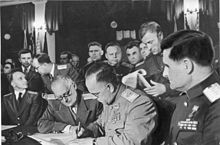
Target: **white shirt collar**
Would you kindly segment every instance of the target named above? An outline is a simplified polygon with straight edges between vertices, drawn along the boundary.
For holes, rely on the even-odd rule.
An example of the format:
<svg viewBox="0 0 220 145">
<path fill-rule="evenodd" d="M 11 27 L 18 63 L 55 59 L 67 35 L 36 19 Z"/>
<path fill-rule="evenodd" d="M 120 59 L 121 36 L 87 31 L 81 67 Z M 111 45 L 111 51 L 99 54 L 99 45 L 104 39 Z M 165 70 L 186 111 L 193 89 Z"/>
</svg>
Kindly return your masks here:
<svg viewBox="0 0 220 145">
<path fill-rule="evenodd" d="M 52 67 L 50 74 L 54 77 L 55 64 L 53 64 Z"/>
<path fill-rule="evenodd" d="M 25 70 L 25 67 L 23 65 L 22 67 L 22 72 L 26 71 Z M 28 66 L 27 71 L 28 73 L 29 71 L 31 67 L 31 66 L 32 65 Z"/>
<path fill-rule="evenodd" d="M 24 91 L 16 91 L 15 89 L 14 93 L 15 91 L 16 100 L 18 100 L 19 94 L 20 93 L 22 93 L 22 97 L 21 95 L 22 99 L 26 91 L 26 89 L 22 90 Z"/>
</svg>

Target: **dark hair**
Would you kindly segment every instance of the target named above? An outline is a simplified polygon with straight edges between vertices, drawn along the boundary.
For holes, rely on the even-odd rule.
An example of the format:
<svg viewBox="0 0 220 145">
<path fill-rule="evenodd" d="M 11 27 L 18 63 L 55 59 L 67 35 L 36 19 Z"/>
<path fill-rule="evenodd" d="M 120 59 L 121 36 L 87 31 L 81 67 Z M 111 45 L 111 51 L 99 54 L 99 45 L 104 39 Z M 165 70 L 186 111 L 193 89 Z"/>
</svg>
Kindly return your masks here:
<svg viewBox="0 0 220 145">
<path fill-rule="evenodd" d="M 30 53 L 31 55 L 31 57 L 33 57 L 32 52 L 28 49 L 22 49 L 18 52 L 18 56 L 20 59 L 21 55 L 22 54 Z"/>
<path fill-rule="evenodd" d="M 88 49 L 89 48 L 92 46 L 99 46 L 102 50 L 102 46 L 99 42 L 93 41 L 94 42 L 90 42 L 88 45 Z"/>
<path fill-rule="evenodd" d="M 15 66 L 13 66 L 15 65 L 9 62 L 5 62 L 7 63 L 4 63 L 3 67 L 4 66 L 7 64 L 11 65 L 11 69 L 14 69 Z"/>
<path fill-rule="evenodd" d="M 139 32 L 139 38 L 142 39 L 147 32 L 151 32 L 152 33 L 156 32 L 157 34 L 162 33 L 161 27 L 158 23 L 154 21 L 150 21 L 150 22 L 143 23 L 140 27 Z"/>
<path fill-rule="evenodd" d="M 48 55 L 49 54 L 44 53 L 39 53 L 41 54 L 37 54 L 35 57 L 34 55 L 34 58 L 38 58 L 37 59 L 40 64 L 47 63 L 51 63 L 51 61 Z"/>
<path fill-rule="evenodd" d="M 211 38 L 205 33 L 200 31 L 190 30 L 183 30 L 171 34 L 164 39 L 161 44 L 161 48 L 163 52 L 163 50 L 171 48 L 171 51 L 169 57 L 170 58 L 175 61 L 178 61 L 186 57 L 191 59 L 197 63 L 203 66 L 211 65 L 213 59 L 214 53 L 214 51 Z"/>
<path fill-rule="evenodd" d="M 120 50 L 121 48 L 121 47 L 119 43 L 117 42 L 108 42 L 110 43 L 106 44 L 105 49 L 105 53 L 107 50 L 107 48 L 111 46 L 115 46 L 119 48 Z"/>
<path fill-rule="evenodd" d="M 68 51 L 62 51 L 60 54 L 60 56 L 66 54 L 67 54 L 67 58 L 70 60 L 72 57 L 72 53 Z"/>
<path fill-rule="evenodd" d="M 9 76 L 9 82 L 11 83 L 13 79 L 13 74 L 17 72 L 19 72 L 23 73 L 19 68 L 16 68 L 12 69 L 12 70 Z"/>
<path fill-rule="evenodd" d="M 119 79 L 118 79 L 115 71 L 113 67 L 108 64 L 104 62 L 97 62 L 90 66 L 86 72 L 85 77 L 86 78 L 91 75 L 94 74 L 96 74 L 96 81 L 99 82 L 104 82 L 113 84 L 115 88 L 119 83 Z"/>
<path fill-rule="evenodd" d="M 140 41 L 136 40 L 131 40 L 133 41 L 128 42 L 126 46 L 125 45 L 126 50 L 129 49 L 131 49 L 133 47 L 138 47 L 139 49 Z"/>
<path fill-rule="evenodd" d="M 77 54 L 73 53 L 72 52 L 72 57 L 78 57 L 79 59 L 79 56 Z"/>
</svg>

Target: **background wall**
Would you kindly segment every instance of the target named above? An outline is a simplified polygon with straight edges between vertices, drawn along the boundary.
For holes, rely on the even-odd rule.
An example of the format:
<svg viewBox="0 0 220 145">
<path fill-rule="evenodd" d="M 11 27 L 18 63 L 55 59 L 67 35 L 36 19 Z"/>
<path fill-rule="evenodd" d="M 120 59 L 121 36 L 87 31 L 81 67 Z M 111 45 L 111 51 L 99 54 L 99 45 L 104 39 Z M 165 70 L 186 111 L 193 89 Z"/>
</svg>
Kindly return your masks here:
<svg viewBox="0 0 220 145">
<path fill-rule="evenodd" d="M 136 30 L 136 34 L 138 34 L 138 29 L 143 22 L 153 20 L 161 24 L 165 36 L 174 31 L 174 24 L 175 22 L 173 18 L 177 12 L 175 5 L 183 0 L 176 0 L 174 4 L 172 0 L 160 0 L 134 1 L 128 0 L 126 1 L 65 1 L 60 3 L 62 8 L 62 23 L 60 23 L 59 30 L 55 32 L 56 36 L 56 58 L 57 60 L 60 52 L 66 50 L 70 51 L 79 55 L 82 61 L 81 65 L 85 64 L 88 56 L 88 51 L 87 44 L 91 41 L 97 41 L 103 44 L 103 48 L 110 41 L 116 40 L 116 31 L 121 30 Z M 19 50 L 23 48 L 24 36 L 20 24 L 20 18 L 22 14 L 22 10 L 21 5 L 12 5 L 14 6 L 1 7 L 1 42 L 2 60 L 9 56 L 17 57 L 16 55 Z M 200 30 L 204 31 L 212 36 L 215 46 L 219 45 L 219 30 L 217 26 L 219 19 L 219 0 L 210 0 L 213 6 L 210 6 L 213 10 L 211 15 L 201 10 Z M 178 30 L 184 28 L 184 17 L 183 13 L 179 13 L 176 22 Z M 113 20 L 117 22 L 118 27 L 114 29 L 109 25 Z M 8 32 L 11 36 L 11 40 L 5 40 L 3 36 Z M 128 39 L 120 41 L 123 46 L 127 43 Z M 219 47 L 215 48 L 219 50 Z M 202 1 L 208 2 L 207 0 Z"/>
</svg>

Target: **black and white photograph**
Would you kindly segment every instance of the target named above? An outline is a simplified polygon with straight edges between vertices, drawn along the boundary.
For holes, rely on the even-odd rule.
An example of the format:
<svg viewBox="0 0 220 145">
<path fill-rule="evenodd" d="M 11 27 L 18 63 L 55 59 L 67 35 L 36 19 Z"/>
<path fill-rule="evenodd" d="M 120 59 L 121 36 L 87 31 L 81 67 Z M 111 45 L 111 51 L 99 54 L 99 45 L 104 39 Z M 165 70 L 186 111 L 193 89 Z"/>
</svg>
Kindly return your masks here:
<svg viewBox="0 0 220 145">
<path fill-rule="evenodd" d="M 1 63 L 0 98 L 1 105 L 0 120 L 2 145 L 220 145 L 220 10 L 220 0 L 214 0 L 0 0 Z"/>
</svg>

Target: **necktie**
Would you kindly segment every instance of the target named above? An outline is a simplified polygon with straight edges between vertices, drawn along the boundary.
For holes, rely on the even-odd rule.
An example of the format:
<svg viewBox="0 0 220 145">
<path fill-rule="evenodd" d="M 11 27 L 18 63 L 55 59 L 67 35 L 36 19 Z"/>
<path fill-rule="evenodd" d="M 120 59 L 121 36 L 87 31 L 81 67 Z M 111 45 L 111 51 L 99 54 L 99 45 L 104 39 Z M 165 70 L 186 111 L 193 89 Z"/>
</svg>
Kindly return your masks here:
<svg viewBox="0 0 220 145">
<path fill-rule="evenodd" d="M 25 67 L 24 69 L 24 73 L 27 74 L 28 72 L 28 68 Z"/>
<path fill-rule="evenodd" d="M 18 104 L 19 106 L 22 100 L 22 93 L 19 93 L 18 100 Z"/>
<path fill-rule="evenodd" d="M 49 76 L 50 81 L 54 80 L 53 79 L 53 77 L 50 73 Z"/>
</svg>

